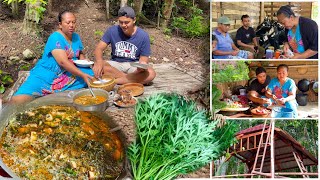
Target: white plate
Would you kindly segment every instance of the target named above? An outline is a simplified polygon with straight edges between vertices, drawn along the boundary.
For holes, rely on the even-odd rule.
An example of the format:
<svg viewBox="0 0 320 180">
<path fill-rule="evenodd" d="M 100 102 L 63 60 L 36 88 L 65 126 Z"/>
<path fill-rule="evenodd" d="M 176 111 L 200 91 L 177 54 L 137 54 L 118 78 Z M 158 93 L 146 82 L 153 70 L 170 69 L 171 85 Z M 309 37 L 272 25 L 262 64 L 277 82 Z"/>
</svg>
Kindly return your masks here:
<svg viewBox="0 0 320 180">
<path fill-rule="evenodd" d="M 251 107 L 247 106 L 249 107 L 235 108 L 224 108 L 219 111 L 225 111 L 238 112 L 245 111 L 249 109 Z"/>
<path fill-rule="evenodd" d="M 109 80 L 102 79 L 100 80 L 102 81 L 98 80 L 93 81 L 93 84 L 103 84 L 108 82 L 112 80 L 107 79 Z"/>
<path fill-rule="evenodd" d="M 89 67 L 95 63 L 93 61 L 83 60 L 75 60 L 74 62 L 77 66 L 82 67 Z"/>
<path fill-rule="evenodd" d="M 134 67 L 145 69 L 148 69 L 149 65 L 145 64 L 143 64 L 136 62 L 130 62 L 130 64 L 133 68 Z"/>
</svg>

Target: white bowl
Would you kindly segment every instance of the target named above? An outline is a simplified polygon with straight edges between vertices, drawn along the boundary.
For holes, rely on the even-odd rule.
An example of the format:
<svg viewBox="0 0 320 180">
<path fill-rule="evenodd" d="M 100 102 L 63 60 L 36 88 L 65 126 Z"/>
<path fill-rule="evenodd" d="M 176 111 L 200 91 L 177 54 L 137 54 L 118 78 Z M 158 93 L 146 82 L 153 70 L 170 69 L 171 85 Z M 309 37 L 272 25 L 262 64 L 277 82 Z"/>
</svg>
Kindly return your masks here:
<svg viewBox="0 0 320 180">
<path fill-rule="evenodd" d="M 82 67 L 89 67 L 95 63 L 93 61 L 83 60 L 75 60 L 74 62 L 77 66 Z"/>
</svg>

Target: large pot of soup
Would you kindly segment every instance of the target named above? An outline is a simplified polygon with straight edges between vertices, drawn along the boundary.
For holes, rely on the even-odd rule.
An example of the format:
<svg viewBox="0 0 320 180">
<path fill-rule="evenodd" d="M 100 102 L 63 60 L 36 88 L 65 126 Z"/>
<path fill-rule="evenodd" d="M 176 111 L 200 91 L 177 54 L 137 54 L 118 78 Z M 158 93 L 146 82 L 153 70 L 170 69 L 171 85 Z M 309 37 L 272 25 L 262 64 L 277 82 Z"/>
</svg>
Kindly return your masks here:
<svg viewBox="0 0 320 180">
<path fill-rule="evenodd" d="M 69 99 L 63 96 L 49 96 L 37 99 L 25 105 L 15 106 L 13 105 L 4 107 L 0 112 L 0 166 L 14 179 L 122 179 L 130 176 L 130 173 L 124 147 L 125 137 L 123 133 L 108 115 L 104 112 L 89 112 L 79 111 L 75 109 Z"/>
</svg>

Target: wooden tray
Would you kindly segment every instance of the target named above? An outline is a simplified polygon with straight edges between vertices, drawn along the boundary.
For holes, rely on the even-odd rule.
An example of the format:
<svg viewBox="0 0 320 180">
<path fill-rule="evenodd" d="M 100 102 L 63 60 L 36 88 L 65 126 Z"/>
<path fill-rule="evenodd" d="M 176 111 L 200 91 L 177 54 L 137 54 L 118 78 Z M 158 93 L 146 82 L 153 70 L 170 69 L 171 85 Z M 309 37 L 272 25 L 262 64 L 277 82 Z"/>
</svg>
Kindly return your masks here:
<svg viewBox="0 0 320 180">
<path fill-rule="evenodd" d="M 136 105 L 138 101 L 136 98 L 132 97 L 134 101 L 134 103 L 132 104 L 124 104 L 126 105 L 122 104 L 119 104 L 118 101 L 114 101 L 114 103 L 116 106 L 125 108 L 132 107 Z"/>
<path fill-rule="evenodd" d="M 118 88 L 117 93 L 120 94 L 121 94 L 121 91 L 128 90 L 126 91 L 130 91 L 132 96 L 138 96 L 144 93 L 144 88 L 143 84 L 137 83 L 129 83 L 122 85 Z"/>
<path fill-rule="evenodd" d="M 254 117 L 267 117 L 271 114 L 271 110 L 267 109 L 268 112 L 266 113 L 258 113 L 256 112 L 257 108 L 253 108 L 255 109 L 251 109 L 251 113 L 253 116 Z"/>
</svg>

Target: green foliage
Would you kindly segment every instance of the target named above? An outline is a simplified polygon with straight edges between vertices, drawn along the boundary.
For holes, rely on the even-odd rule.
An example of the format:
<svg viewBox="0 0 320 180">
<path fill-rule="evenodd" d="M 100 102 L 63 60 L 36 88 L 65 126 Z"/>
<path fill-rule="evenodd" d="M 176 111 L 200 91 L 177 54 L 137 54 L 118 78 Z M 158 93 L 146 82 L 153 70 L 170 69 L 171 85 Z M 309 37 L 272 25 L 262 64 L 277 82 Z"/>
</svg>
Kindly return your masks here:
<svg viewBox="0 0 320 180">
<path fill-rule="evenodd" d="M 36 23 L 39 23 L 43 18 L 44 13 L 46 9 L 45 6 L 47 5 L 47 1 L 45 0 L 19 0 L 18 1 L 19 3 L 21 2 L 25 2 L 23 3 L 28 4 L 34 5 L 39 2 L 40 4 L 40 6 L 32 6 L 32 7 L 28 13 L 29 13 L 33 14 L 34 12 L 35 18 Z M 9 5 L 14 2 L 17 1 L 17 0 L 3 0 L 3 2 L 8 4 Z"/>
<path fill-rule="evenodd" d="M 220 96 L 221 98 L 222 93 L 217 87 L 216 85 L 212 85 L 212 92 L 211 96 L 212 102 L 212 110 L 214 113 L 218 110 L 222 109 L 222 108 L 226 107 L 226 103 L 222 101 L 220 101 Z"/>
<path fill-rule="evenodd" d="M 212 76 L 212 81 L 215 83 L 232 82 L 244 80 L 248 80 L 249 78 L 249 70 L 248 66 L 245 61 L 241 61 L 239 60 L 234 64 L 228 64 L 224 66 L 226 67 L 220 67 L 217 64 L 213 63 L 213 68 L 212 66 L 213 71 L 215 71 Z"/>
<path fill-rule="evenodd" d="M 2 0 L 2 2 L 8 5 L 10 5 L 12 3 L 17 1 L 17 0 Z M 18 3 L 19 2 L 24 1 L 22 0 L 18 0 Z"/>
<path fill-rule="evenodd" d="M 221 129 L 217 127 L 218 121 L 210 121 L 207 116 L 205 111 L 198 111 L 194 102 L 188 101 L 181 96 L 176 94 L 158 94 L 149 97 L 145 100 L 138 103 L 135 109 L 135 121 L 137 129 L 137 140 L 128 147 L 128 156 L 131 162 L 134 179 L 144 180 L 155 179 L 159 180 L 172 179 L 180 174 L 185 174 L 194 171 L 220 156 L 226 148 L 232 144 L 235 130 L 233 125 L 227 124 Z"/>
<path fill-rule="evenodd" d="M 9 5 L 14 2 L 17 1 L 17 0 L 3 0 L 3 3 L 5 3 Z M 18 0 L 19 1 L 17 2 L 22 2 L 24 0 Z"/>
<path fill-rule="evenodd" d="M 167 28 L 164 28 L 163 31 L 163 33 L 167 35 L 171 35 L 171 29 Z"/>
<path fill-rule="evenodd" d="M 198 37 L 206 35 L 209 33 L 209 25 L 201 15 L 203 14 L 202 10 L 196 7 L 191 7 L 191 17 L 187 18 L 181 16 L 179 17 L 173 17 L 173 20 L 171 24 L 172 29 L 180 30 L 184 34 L 188 37 Z"/>
<path fill-rule="evenodd" d="M 103 36 L 104 32 L 100 30 L 96 30 L 94 33 L 94 35 L 99 37 L 100 38 Z"/>
<path fill-rule="evenodd" d="M 150 36 L 150 44 L 153 44 L 155 40 L 155 37 L 154 36 Z"/>
<path fill-rule="evenodd" d="M 31 6 L 30 12 L 28 12 L 35 15 L 35 19 L 33 19 L 37 22 L 35 23 L 39 23 L 43 18 L 44 13 L 46 9 L 45 7 L 47 3 L 48 2 L 44 0 L 25 0 L 25 3 L 28 4 L 34 5 L 39 1 L 40 5 L 41 6 Z"/>
<path fill-rule="evenodd" d="M 28 71 L 30 69 L 31 65 L 32 64 L 24 64 L 20 66 L 19 67 L 20 70 Z"/>
<path fill-rule="evenodd" d="M 10 74 L 4 73 L 1 69 L 0 72 L 0 94 L 3 94 L 5 91 L 7 86 L 11 85 L 13 82 L 12 76 Z"/>
<path fill-rule="evenodd" d="M 184 0 L 179 0 L 175 2 L 172 18 L 171 26 L 171 30 L 172 29 L 178 32 L 180 32 L 185 36 L 193 38 L 193 37 L 197 37 L 206 36 L 209 32 L 210 30 L 208 20 L 204 18 L 203 12 L 204 11 L 199 8 L 192 1 Z"/>
</svg>

